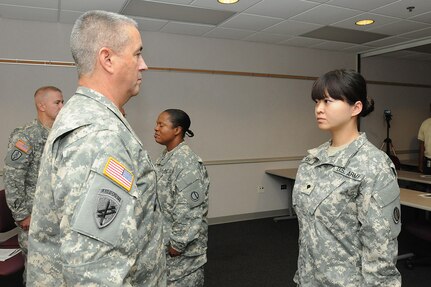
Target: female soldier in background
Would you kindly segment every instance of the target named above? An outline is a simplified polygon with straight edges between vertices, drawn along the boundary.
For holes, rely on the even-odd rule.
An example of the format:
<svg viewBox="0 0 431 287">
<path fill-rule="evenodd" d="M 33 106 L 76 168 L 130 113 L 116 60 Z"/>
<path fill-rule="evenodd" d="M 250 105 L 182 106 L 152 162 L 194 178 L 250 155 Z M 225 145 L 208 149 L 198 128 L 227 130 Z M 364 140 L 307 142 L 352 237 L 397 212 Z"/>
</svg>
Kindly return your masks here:
<svg viewBox="0 0 431 287">
<path fill-rule="evenodd" d="M 365 116 L 374 110 L 374 102 L 367 99 L 366 82 L 360 74 L 350 70 L 336 70 L 327 73 L 315 81 L 312 90 L 312 98 L 315 102 L 315 114 L 319 128 L 331 133 L 331 140 L 316 148 L 308 151 L 308 155 L 303 159 L 299 167 L 293 192 L 293 205 L 298 216 L 299 228 L 299 246 L 298 269 L 293 280 L 300 286 L 340 286 L 344 287 L 371 286 L 401 286 L 401 277 L 395 266 L 398 246 L 397 239 L 401 225 L 400 220 L 399 189 L 394 165 L 388 156 L 368 141 L 365 134 L 358 131 L 358 118 Z"/>
<path fill-rule="evenodd" d="M 190 118 L 184 111 L 176 109 L 168 109 L 161 113 L 158 118 L 155 129 L 155 141 L 166 147 L 155 165 L 158 178 L 158 198 L 164 219 L 164 235 L 167 254 L 168 286 L 183 287 L 202 287 L 204 280 L 204 265 L 206 261 L 206 255 L 208 232 L 207 218 L 209 178 L 205 167 L 202 161 L 190 148 L 184 141 L 185 134 L 193 138 L 193 132 L 189 130 L 190 124 Z"/>
</svg>

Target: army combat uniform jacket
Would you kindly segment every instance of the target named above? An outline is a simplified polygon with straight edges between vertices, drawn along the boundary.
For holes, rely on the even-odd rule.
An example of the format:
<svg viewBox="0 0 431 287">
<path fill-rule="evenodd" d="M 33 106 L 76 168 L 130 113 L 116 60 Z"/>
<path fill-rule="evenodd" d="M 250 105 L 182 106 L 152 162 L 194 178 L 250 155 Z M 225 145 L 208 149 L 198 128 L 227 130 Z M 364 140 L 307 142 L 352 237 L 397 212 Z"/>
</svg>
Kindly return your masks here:
<svg viewBox="0 0 431 287">
<path fill-rule="evenodd" d="M 27 286 L 136 286 L 155 287 L 165 286 L 165 255 L 163 251 L 162 226 L 162 217 L 156 205 L 156 176 L 154 168 L 142 144 L 116 106 L 101 94 L 84 87 L 79 87 L 74 95 L 59 113 L 46 144 L 40 170 L 40 175 L 36 191 L 31 225 L 29 235 L 29 248 Z"/>
<path fill-rule="evenodd" d="M 342 287 L 377 286 L 401 286 L 401 277 L 395 266 L 398 246 L 397 239 L 401 227 L 400 216 L 399 189 L 394 166 L 388 156 L 371 144 L 366 138 L 365 134 L 361 134 L 358 138 L 346 147 L 332 156 L 328 156 L 327 151 L 330 141 L 311 151 L 302 161 L 298 170 L 293 192 L 293 203 L 298 219 L 300 229 L 298 267 L 294 280 L 300 286 L 338 286 Z"/>
<path fill-rule="evenodd" d="M 5 160 L 4 177 L 5 190 L 7 203 L 12 213 L 13 218 L 17 222 L 21 221 L 31 215 L 35 190 L 38 176 L 40 162 L 44 146 L 48 136 L 49 130 L 43 126 L 39 120 L 36 119 L 22 127 L 16 129 L 11 133 L 9 141 L 8 150 Z M 25 254 L 27 253 L 27 233 L 22 231 L 19 234 L 19 243 Z"/>
<path fill-rule="evenodd" d="M 163 215 L 164 219 L 164 230 L 165 244 L 182 253 L 179 257 L 171 257 L 167 256 L 168 280 L 173 281 L 177 280 L 201 267 L 206 263 L 206 254 L 208 234 L 207 214 L 208 210 L 208 198 L 209 178 L 205 167 L 201 159 L 192 151 L 188 145 L 183 142 L 169 152 L 164 151 L 160 158 L 155 162 L 158 178 L 158 197 Z"/>
</svg>

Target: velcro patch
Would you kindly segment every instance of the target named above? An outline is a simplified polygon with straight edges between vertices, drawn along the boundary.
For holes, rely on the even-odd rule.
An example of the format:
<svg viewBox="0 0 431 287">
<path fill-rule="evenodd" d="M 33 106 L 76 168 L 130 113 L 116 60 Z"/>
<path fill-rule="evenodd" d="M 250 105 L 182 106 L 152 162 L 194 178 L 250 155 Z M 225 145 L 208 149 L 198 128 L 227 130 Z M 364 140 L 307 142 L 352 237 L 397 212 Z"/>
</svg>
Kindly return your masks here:
<svg viewBox="0 0 431 287">
<path fill-rule="evenodd" d="M 15 143 L 15 147 L 27 154 L 28 154 L 31 148 L 31 146 L 26 143 L 26 142 L 21 139 L 20 139 Z"/>
<path fill-rule="evenodd" d="M 114 192 L 107 189 L 103 189 L 98 192 L 97 198 L 97 202 L 95 215 L 96 223 L 99 229 L 107 226 L 114 220 L 116 216 L 119 211 L 121 204 L 121 198 Z"/>
<path fill-rule="evenodd" d="M 14 161 L 18 160 L 20 157 L 21 159 L 22 153 L 20 150 L 14 150 L 12 154 L 11 155 L 11 160 Z"/>
<path fill-rule="evenodd" d="M 125 168 L 125 166 L 110 156 L 107 162 L 103 171 L 103 174 L 110 179 L 128 191 L 130 191 L 133 183 L 134 177 L 134 176 L 130 171 Z"/>
</svg>

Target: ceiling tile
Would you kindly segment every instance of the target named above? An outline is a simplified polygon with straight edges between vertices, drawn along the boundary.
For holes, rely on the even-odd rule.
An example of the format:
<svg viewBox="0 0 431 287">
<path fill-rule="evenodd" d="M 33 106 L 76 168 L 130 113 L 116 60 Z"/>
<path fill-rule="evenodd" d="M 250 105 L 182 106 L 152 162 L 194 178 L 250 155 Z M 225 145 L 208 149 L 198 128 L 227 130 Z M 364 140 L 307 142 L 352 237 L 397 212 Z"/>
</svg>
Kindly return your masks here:
<svg viewBox="0 0 431 287">
<path fill-rule="evenodd" d="M 354 1 L 350 0 L 332 0 L 326 3 L 327 4 L 342 7 L 347 8 L 364 11 L 368 11 L 391 3 L 395 1 L 393 0 L 358 0 Z"/>
<path fill-rule="evenodd" d="M 284 34 L 291 35 L 295 36 L 300 35 L 319 28 L 323 26 L 321 25 L 308 23 L 290 20 L 286 20 L 274 26 L 273 26 L 266 29 L 263 31 L 266 32 L 280 34 Z"/>
<path fill-rule="evenodd" d="M 258 32 L 250 36 L 243 39 L 243 40 L 248 41 L 258 42 L 269 43 L 277 43 L 289 39 L 287 38 L 291 38 L 289 36 L 277 34 L 265 33 Z"/>
<path fill-rule="evenodd" d="M 417 31 L 401 34 L 402 37 L 413 39 L 418 39 L 426 37 L 430 37 L 431 35 L 431 28 L 427 28 L 420 30 L 415 30 Z"/>
<path fill-rule="evenodd" d="M 305 22 L 315 23 L 317 24 L 328 25 L 350 18 L 362 13 L 362 11 L 355 10 L 322 4 L 322 5 L 307 11 L 296 16 L 291 18 L 291 20 L 295 20 Z"/>
<path fill-rule="evenodd" d="M 25 7 L 6 5 L 0 5 L 0 17 L 5 18 L 21 20 L 37 21 L 48 22 L 57 22 L 58 14 L 58 10 L 56 9 L 34 8 L 30 7 Z"/>
<path fill-rule="evenodd" d="M 399 1 L 393 1 L 393 3 L 387 5 L 379 8 L 374 9 L 372 12 L 375 13 L 401 18 L 405 19 L 430 11 L 431 7 L 431 1 L 427 0 L 403 0 Z M 410 6 L 416 6 L 410 13 L 406 8 Z"/>
<path fill-rule="evenodd" d="M 185 5 L 190 4 L 194 1 L 192 0 L 151 0 L 149 1 L 156 2 L 162 2 L 174 4 L 183 4 Z M 140 0 L 143 1 L 145 0 Z"/>
<path fill-rule="evenodd" d="M 25 6 L 32 7 L 45 8 L 58 9 L 59 1 L 60 0 L 0 0 L 0 4 L 5 4 L 17 6 Z"/>
<path fill-rule="evenodd" d="M 120 12 L 121 9 L 127 1 L 125 0 L 69 0 L 61 0 L 61 8 L 65 10 L 78 11 L 100 10 L 101 9 L 112 12 Z"/>
<path fill-rule="evenodd" d="M 399 18 L 390 17 L 377 14 L 369 13 L 365 13 L 358 15 L 343 21 L 341 21 L 331 25 L 332 26 L 350 29 L 365 31 L 386 25 L 387 24 L 393 23 L 399 21 Z M 359 26 L 354 23 L 359 20 L 363 20 L 365 19 L 371 19 L 375 21 L 373 24 L 365 26 Z"/>
<path fill-rule="evenodd" d="M 217 27 L 204 35 L 204 36 L 214 38 L 215 38 L 238 39 L 236 40 L 242 39 L 256 32 L 252 31 L 236 29 L 226 28 L 221 28 Z"/>
<path fill-rule="evenodd" d="M 245 0 L 247 1 L 242 0 L 234 4 L 228 4 L 230 5 L 220 3 L 216 0 L 196 0 L 192 2 L 192 6 L 209 8 L 223 10 L 230 11 L 234 11 L 241 12 L 261 1 L 262 0 Z"/>
<path fill-rule="evenodd" d="M 431 12 L 427 12 L 429 13 L 425 13 L 409 18 L 409 20 L 411 20 L 431 24 Z"/>
<path fill-rule="evenodd" d="M 331 1 L 329 0 L 306 0 L 310 2 L 325 3 Z"/>
<path fill-rule="evenodd" d="M 301 35 L 301 36 L 306 37 L 339 42 L 351 43 L 358 44 L 362 44 L 368 42 L 373 41 L 387 37 L 387 35 L 379 34 L 370 32 L 354 30 L 341 28 L 330 26 L 327 26 L 320 28 Z"/>
<path fill-rule="evenodd" d="M 136 17 L 132 17 L 138 24 L 139 30 L 144 31 L 158 31 L 170 21 L 157 19 L 146 18 Z"/>
<path fill-rule="evenodd" d="M 282 0 L 263 0 L 245 11 L 247 13 L 267 16 L 286 19 L 293 16 L 297 14 L 308 10 L 320 4 L 317 3 L 297 0 L 288 0 L 290 1 Z"/>
<path fill-rule="evenodd" d="M 373 41 L 366 43 L 367 46 L 377 47 L 381 47 L 393 45 L 402 43 L 407 41 L 410 39 L 399 37 L 389 37 L 384 39 Z"/>
<path fill-rule="evenodd" d="M 394 35 L 401 34 L 414 31 L 414 30 L 418 30 L 423 29 L 430 27 L 430 25 L 425 24 L 417 22 L 406 20 L 402 20 L 400 21 L 391 23 L 380 27 L 374 28 L 369 29 L 370 32 L 372 32 L 390 35 Z"/>
<path fill-rule="evenodd" d="M 132 16 L 151 18 L 193 23 L 215 25 L 223 22 L 235 14 L 234 12 L 228 11 L 217 10 L 187 6 L 170 4 L 159 2 L 153 2 L 136 0 L 132 0 L 122 9 L 121 13 Z"/>
<path fill-rule="evenodd" d="M 349 52 L 353 52 L 357 53 L 367 51 L 373 48 L 374 47 L 363 45 L 356 45 L 349 47 L 342 50 Z"/>
<path fill-rule="evenodd" d="M 201 36 L 207 32 L 213 29 L 215 26 L 208 25 L 204 25 L 188 23 L 184 23 L 171 21 L 163 27 L 160 31 L 163 32 L 175 34 L 180 34 L 196 36 Z"/>
<path fill-rule="evenodd" d="M 84 12 L 80 11 L 76 11 L 62 10 L 61 12 L 60 10 L 59 21 L 60 23 L 69 24 L 74 24 L 75 22 Z"/>
<path fill-rule="evenodd" d="M 283 19 L 277 18 L 247 14 L 242 13 L 235 16 L 228 20 L 224 23 L 220 25 L 222 27 L 240 29 L 258 31 L 260 31 L 266 28 L 274 25 L 283 21 Z"/>
<path fill-rule="evenodd" d="M 315 48 L 329 50 L 334 50 L 339 51 L 352 47 L 353 45 L 349 43 L 345 43 L 332 41 L 328 41 L 326 42 L 311 46 L 311 48 Z"/>
<path fill-rule="evenodd" d="M 310 47 L 310 46 L 325 42 L 324 40 L 315 39 L 303 37 L 296 37 L 280 42 L 279 44 L 287 45 L 289 46 L 306 47 Z"/>
</svg>

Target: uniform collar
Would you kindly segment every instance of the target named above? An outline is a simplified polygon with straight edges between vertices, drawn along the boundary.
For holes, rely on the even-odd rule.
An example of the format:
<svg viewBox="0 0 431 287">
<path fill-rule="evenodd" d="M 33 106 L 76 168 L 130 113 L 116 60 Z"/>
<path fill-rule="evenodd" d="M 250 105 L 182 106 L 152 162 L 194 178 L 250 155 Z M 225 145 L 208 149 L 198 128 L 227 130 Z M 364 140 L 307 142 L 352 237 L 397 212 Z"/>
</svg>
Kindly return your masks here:
<svg viewBox="0 0 431 287">
<path fill-rule="evenodd" d="M 167 151 L 167 149 L 164 150 L 160 158 L 159 163 L 162 165 L 166 164 L 170 159 L 175 152 L 179 149 L 180 149 L 184 146 L 187 146 L 185 142 L 186 141 L 183 141 L 173 149 L 171 151 Z"/>
<path fill-rule="evenodd" d="M 360 133 L 359 137 L 351 143 L 344 149 L 334 154 L 333 156 L 329 157 L 327 153 L 327 150 L 331 143 L 331 141 L 329 141 L 316 148 L 309 150 L 309 156 L 307 156 L 309 162 L 311 158 L 315 158 L 314 162 L 320 162 L 317 164 L 328 164 L 336 166 L 343 167 L 347 166 L 348 162 L 349 162 L 350 158 L 354 156 L 360 148 L 367 140 L 365 133 Z"/>
<path fill-rule="evenodd" d="M 141 145 L 142 145 L 142 143 L 139 138 L 135 133 L 128 122 L 125 118 L 121 113 L 119 109 L 112 101 L 107 98 L 102 94 L 92 89 L 83 86 L 79 86 L 76 91 L 76 94 L 78 94 L 92 99 L 107 107 L 110 111 L 114 113 L 126 127 L 132 134 Z"/>
<path fill-rule="evenodd" d="M 40 128 L 39 130 L 41 131 L 42 135 L 42 137 L 47 137 L 51 129 L 52 128 L 49 128 L 43 125 L 39 119 L 35 119 L 35 120 L 37 124 Z"/>
</svg>

